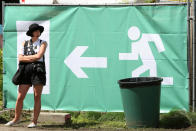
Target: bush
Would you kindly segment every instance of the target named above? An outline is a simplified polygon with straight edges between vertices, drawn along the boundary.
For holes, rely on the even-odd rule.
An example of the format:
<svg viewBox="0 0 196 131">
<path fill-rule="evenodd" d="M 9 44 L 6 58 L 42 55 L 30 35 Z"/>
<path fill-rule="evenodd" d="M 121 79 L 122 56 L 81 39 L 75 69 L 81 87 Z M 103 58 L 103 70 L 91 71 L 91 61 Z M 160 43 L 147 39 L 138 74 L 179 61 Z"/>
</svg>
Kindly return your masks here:
<svg viewBox="0 0 196 131">
<path fill-rule="evenodd" d="M 175 110 L 174 111 L 170 111 L 170 112 L 161 116 L 160 123 L 160 127 L 170 129 L 175 129 L 186 128 L 190 126 L 191 126 L 191 122 L 188 116 L 185 111 Z"/>
<path fill-rule="evenodd" d="M 196 113 L 194 112 L 188 112 L 188 115 L 191 121 L 192 125 L 196 125 Z"/>
</svg>

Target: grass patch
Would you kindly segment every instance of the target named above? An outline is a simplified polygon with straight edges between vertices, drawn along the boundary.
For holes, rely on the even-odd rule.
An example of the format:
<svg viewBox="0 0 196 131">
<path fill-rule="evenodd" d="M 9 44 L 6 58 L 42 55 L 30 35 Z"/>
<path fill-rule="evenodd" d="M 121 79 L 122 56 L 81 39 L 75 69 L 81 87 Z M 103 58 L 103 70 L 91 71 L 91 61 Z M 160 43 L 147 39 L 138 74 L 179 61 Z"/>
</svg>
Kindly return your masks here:
<svg viewBox="0 0 196 131">
<path fill-rule="evenodd" d="M 96 128 L 94 129 L 103 128 L 114 128 L 112 129 L 121 128 L 126 128 L 125 123 L 124 113 L 110 113 L 92 112 L 79 112 L 81 113 L 75 112 L 71 112 L 72 118 L 72 123 L 70 127 L 71 128 L 75 129 L 82 128 Z"/>
<path fill-rule="evenodd" d="M 99 126 L 101 128 L 112 128 L 110 127 L 115 128 L 127 128 L 125 122 L 117 121 L 104 121 L 106 122 L 102 122 Z"/>
<path fill-rule="evenodd" d="M 97 120 L 103 115 L 99 112 L 82 112 L 82 114 L 81 112 L 79 116 L 78 114 L 78 117 L 75 118 L 81 119 L 85 119 L 98 121 Z"/>
<path fill-rule="evenodd" d="M 13 119 L 14 113 L 11 111 L 6 111 L 2 113 L 1 112 L 0 119 L 0 123 L 2 124 L 3 122 L 3 124 L 11 120 L 12 117 Z"/>
<path fill-rule="evenodd" d="M 39 128 L 43 128 L 58 129 L 56 128 L 63 129 L 61 128 L 68 129 L 97 129 L 101 128 L 103 129 L 107 128 L 112 129 L 122 128 L 126 128 L 125 123 L 124 117 L 124 113 L 110 113 L 92 112 L 67 112 L 71 114 L 71 124 L 67 125 L 65 123 L 65 125 L 53 122 L 44 122 L 40 123 L 41 127 Z M 6 123 L 11 120 L 14 116 L 14 110 L 10 110 L 5 112 L 0 115 L 0 124 L 2 124 Z M 22 122 L 27 122 L 31 120 L 31 117 L 32 111 L 23 111 L 21 119 Z"/>
<path fill-rule="evenodd" d="M 3 112 L 0 116 L 0 124 L 2 124 L 6 123 L 14 118 L 14 115 L 15 111 L 14 110 L 11 110 Z M 21 117 L 21 121 L 23 122 L 32 120 L 31 119 L 31 112 L 29 111 L 23 111 Z"/>
<path fill-rule="evenodd" d="M 99 119 L 99 121 L 118 121 L 125 122 L 125 116 L 123 112 L 117 112 L 115 113 L 111 112 L 107 112 L 109 113 L 104 113 Z"/>
<path fill-rule="evenodd" d="M 95 120 L 89 120 L 85 118 L 80 117 L 76 118 L 72 118 L 72 124 L 69 126 L 74 129 L 83 128 L 90 128 L 97 125 L 98 123 L 99 125 L 99 122 Z"/>
<path fill-rule="evenodd" d="M 127 130 L 124 113 L 114 113 L 88 112 L 69 112 L 72 116 L 71 120 L 71 124 L 68 125 L 60 123 L 50 122 L 48 121 L 39 123 L 40 127 L 38 128 L 49 129 L 55 129 L 53 130 L 60 129 L 66 129 L 64 130 L 71 129 L 111 129 L 109 130 L 123 129 Z M 189 112 L 189 113 L 182 111 L 171 111 L 171 112 L 163 114 L 161 114 L 160 120 L 160 124 L 161 124 L 160 128 L 155 130 L 163 130 L 165 129 L 160 129 L 163 128 L 175 128 L 173 129 L 185 128 L 189 126 L 193 123 L 193 125 L 196 125 L 196 113 Z M 14 111 L 12 110 L 4 113 L 0 115 L 0 122 L 1 124 L 5 123 L 10 120 L 14 117 Z M 32 119 L 31 118 L 32 111 L 24 111 L 23 110 L 21 122 L 28 122 Z M 152 128 L 145 128 L 145 130 L 149 130 Z"/>
</svg>

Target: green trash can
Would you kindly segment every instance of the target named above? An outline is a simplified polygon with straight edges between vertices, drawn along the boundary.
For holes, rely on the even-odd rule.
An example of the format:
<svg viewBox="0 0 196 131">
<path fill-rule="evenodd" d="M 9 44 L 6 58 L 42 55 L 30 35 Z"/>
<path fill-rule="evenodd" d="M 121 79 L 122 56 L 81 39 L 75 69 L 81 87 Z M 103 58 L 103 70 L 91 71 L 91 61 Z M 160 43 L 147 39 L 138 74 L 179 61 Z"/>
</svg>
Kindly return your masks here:
<svg viewBox="0 0 196 131">
<path fill-rule="evenodd" d="M 127 126 L 130 128 L 154 127 L 158 127 L 159 122 L 160 104 L 160 103 L 161 83 L 163 79 L 158 77 L 136 77 L 132 78 L 128 78 L 124 79 L 118 81 L 120 87 L 123 105 L 125 114 L 126 122 Z"/>
</svg>

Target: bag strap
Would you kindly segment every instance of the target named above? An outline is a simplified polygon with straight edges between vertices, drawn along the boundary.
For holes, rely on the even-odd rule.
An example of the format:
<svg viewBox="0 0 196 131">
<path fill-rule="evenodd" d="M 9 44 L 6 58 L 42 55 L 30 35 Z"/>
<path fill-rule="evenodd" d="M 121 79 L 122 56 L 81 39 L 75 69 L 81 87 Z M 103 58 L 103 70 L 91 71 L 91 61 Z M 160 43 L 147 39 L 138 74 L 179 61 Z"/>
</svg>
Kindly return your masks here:
<svg viewBox="0 0 196 131">
<path fill-rule="evenodd" d="M 29 41 L 25 41 L 24 47 L 26 47 L 27 46 Z"/>
<path fill-rule="evenodd" d="M 45 65 L 45 55 L 43 55 L 43 61 Z M 40 38 L 40 43 L 41 45 L 42 41 Z"/>
<path fill-rule="evenodd" d="M 24 52 L 23 52 L 25 56 L 27 53 L 27 48 L 29 41 L 25 41 L 24 46 Z"/>
</svg>

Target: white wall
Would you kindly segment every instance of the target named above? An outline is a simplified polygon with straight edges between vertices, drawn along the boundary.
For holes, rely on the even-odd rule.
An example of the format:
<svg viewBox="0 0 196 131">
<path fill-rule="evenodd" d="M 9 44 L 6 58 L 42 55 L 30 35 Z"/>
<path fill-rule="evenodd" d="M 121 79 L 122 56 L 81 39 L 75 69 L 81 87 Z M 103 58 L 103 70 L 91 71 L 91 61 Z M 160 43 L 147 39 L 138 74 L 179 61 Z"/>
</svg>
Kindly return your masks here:
<svg viewBox="0 0 196 131">
<path fill-rule="evenodd" d="M 58 3 L 63 4 L 69 3 L 76 4 L 97 4 L 110 3 L 116 3 L 117 0 L 57 0 Z"/>
<path fill-rule="evenodd" d="M 20 0 L 20 3 L 23 4 L 53 4 L 53 0 Z"/>
<path fill-rule="evenodd" d="M 138 1 L 136 0 L 20 0 L 20 3 L 23 4 L 51 4 L 55 3 L 62 4 L 111 4 L 126 3 L 132 3 Z"/>
<path fill-rule="evenodd" d="M 111 4 L 126 3 L 131 3 L 137 1 L 135 0 L 55 0 L 60 4 Z"/>
</svg>

